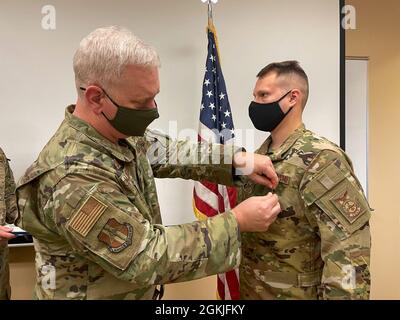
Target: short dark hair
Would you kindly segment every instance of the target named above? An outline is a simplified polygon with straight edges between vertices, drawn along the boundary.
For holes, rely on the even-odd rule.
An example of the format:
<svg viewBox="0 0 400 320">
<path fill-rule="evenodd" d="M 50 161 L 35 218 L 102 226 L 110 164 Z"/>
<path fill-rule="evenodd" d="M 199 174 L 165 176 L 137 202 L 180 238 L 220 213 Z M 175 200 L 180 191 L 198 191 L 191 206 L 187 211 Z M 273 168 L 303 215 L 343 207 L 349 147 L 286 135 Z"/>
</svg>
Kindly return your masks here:
<svg viewBox="0 0 400 320">
<path fill-rule="evenodd" d="M 284 76 L 289 76 L 295 75 L 304 81 L 304 86 L 305 84 L 304 91 L 305 98 L 304 105 L 308 99 L 309 91 L 309 82 L 308 77 L 304 70 L 300 65 L 298 61 L 284 61 L 282 62 L 275 62 L 268 65 L 263 68 L 257 75 L 258 78 L 262 78 L 268 74 L 272 73 L 276 73 L 277 77 Z"/>
</svg>

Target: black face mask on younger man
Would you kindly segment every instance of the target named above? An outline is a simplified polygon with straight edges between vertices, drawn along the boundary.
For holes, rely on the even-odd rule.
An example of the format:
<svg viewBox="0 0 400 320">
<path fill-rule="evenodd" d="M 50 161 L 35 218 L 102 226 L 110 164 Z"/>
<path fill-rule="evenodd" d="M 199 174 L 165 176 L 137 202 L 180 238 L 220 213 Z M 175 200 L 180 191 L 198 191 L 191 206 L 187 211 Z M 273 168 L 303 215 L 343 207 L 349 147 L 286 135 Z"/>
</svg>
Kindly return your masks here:
<svg viewBox="0 0 400 320">
<path fill-rule="evenodd" d="M 288 112 L 284 113 L 281 108 L 279 103 L 293 90 L 291 90 L 288 92 L 278 100 L 274 102 L 261 104 L 253 101 L 249 107 L 249 116 L 255 128 L 261 131 L 272 132 L 283 120 L 293 107 L 288 110 Z"/>
</svg>

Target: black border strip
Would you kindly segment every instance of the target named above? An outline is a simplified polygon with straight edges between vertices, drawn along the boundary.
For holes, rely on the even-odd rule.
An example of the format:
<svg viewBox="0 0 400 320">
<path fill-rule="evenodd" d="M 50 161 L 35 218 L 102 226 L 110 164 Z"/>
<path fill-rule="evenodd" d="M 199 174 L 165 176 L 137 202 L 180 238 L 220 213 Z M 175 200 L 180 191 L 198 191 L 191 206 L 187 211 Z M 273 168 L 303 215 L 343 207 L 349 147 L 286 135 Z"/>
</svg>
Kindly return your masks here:
<svg viewBox="0 0 400 320">
<path fill-rule="evenodd" d="M 342 10 L 345 5 L 345 0 L 339 0 L 339 15 L 340 21 L 339 20 L 340 37 L 340 146 L 344 151 L 346 148 L 346 88 L 346 54 L 345 30 L 342 26 L 342 22 L 345 16 L 345 13 L 342 13 Z"/>
</svg>

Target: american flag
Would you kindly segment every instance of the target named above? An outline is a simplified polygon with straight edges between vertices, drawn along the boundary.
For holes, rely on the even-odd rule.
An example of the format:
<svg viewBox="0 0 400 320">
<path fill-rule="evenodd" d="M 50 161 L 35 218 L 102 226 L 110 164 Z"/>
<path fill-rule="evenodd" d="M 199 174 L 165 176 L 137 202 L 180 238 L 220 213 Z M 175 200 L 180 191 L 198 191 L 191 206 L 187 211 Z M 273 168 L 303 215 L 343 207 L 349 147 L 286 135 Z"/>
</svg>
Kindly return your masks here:
<svg viewBox="0 0 400 320">
<path fill-rule="evenodd" d="M 234 139 L 234 128 L 231 110 L 229 102 L 225 83 L 221 68 L 216 33 L 214 26 L 209 24 L 207 31 L 208 37 L 208 50 L 205 74 L 203 83 L 198 140 L 223 144 L 232 144 Z M 204 181 L 202 182 L 196 182 L 193 193 L 193 207 L 196 215 L 199 220 L 203 220 L 229 210 L 235 206 L 237 195 L 235 188 Z M 240 298 L 239 291 L 239 270 L 234 270 L 223 274 L 219 274 L 217 281 L 217 295 L 220 300 L 237 300 Z"/>
</svg>

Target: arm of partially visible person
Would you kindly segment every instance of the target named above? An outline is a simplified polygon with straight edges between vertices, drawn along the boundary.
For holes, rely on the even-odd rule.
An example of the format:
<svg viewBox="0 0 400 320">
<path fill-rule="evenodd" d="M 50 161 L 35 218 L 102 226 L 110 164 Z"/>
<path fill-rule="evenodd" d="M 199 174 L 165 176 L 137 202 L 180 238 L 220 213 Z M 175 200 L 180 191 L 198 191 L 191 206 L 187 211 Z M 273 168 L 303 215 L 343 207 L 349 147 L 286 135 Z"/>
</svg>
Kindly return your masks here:
<svg viewBox="0 0 400 320">
<path fill-rule="evenodd" d="M 4 199 L 6 207 L 6 222 L 10 224 L 16 223 L 19 217 L 15 194 L 16 188 L 14 177 L 11 169 L 7 160 L 5 168 L 5 195 Z"/>
<path fill-rule="evenodd" d="M 0 160 L 1 164 L 4 168 L 4 181 L 2 182 L 4 185 L 4 199 L 1 199 L 4 203 L 5 222 L 11 224 L 15 222 L 18 217 L 18 210 L 16 204 L 15 187 L 15 183 L 14 179 L 13 174 L 9 165 L 8 160 L 0 148 Z M 4 226 L 0 226 L 0 242 L 4 243 L 11 239 L 16 237 L 11 233 L 12 229 Z"/>
</svg>

